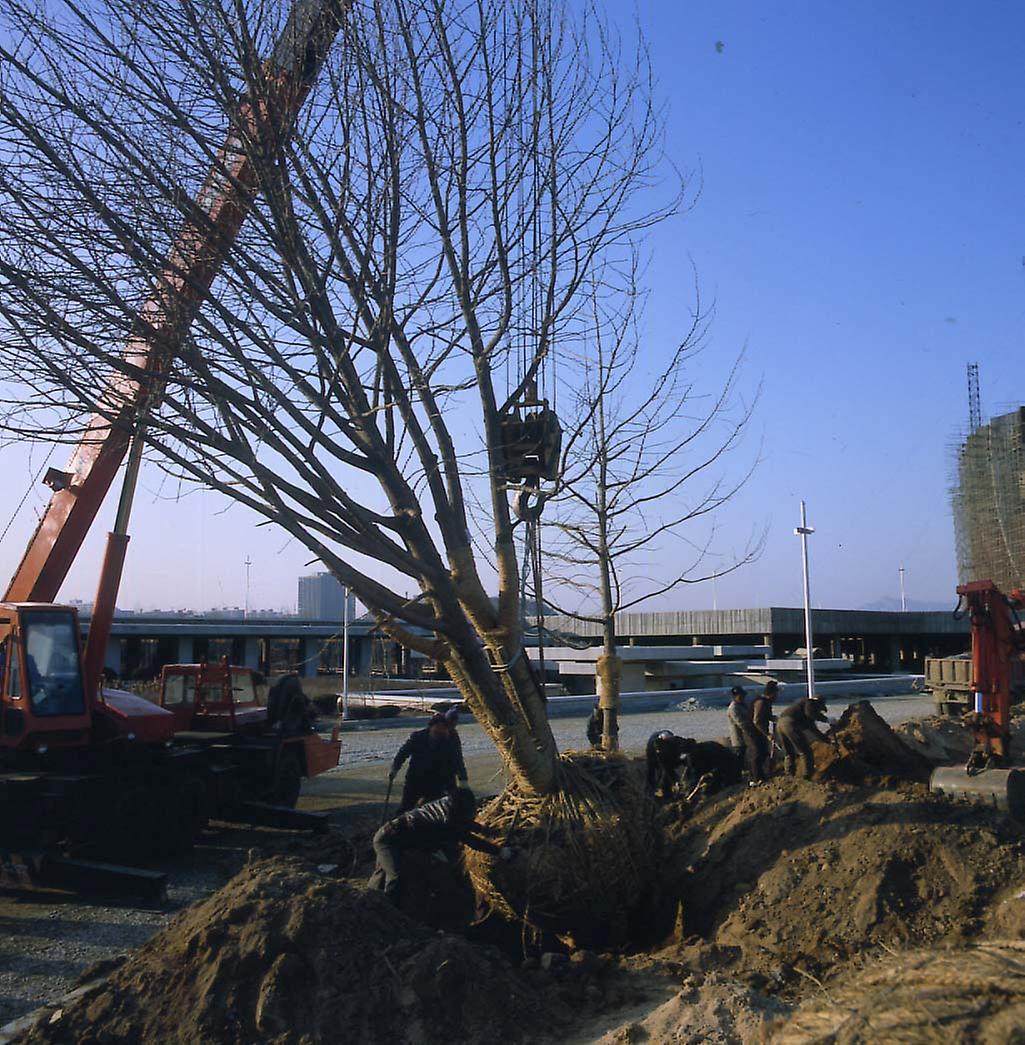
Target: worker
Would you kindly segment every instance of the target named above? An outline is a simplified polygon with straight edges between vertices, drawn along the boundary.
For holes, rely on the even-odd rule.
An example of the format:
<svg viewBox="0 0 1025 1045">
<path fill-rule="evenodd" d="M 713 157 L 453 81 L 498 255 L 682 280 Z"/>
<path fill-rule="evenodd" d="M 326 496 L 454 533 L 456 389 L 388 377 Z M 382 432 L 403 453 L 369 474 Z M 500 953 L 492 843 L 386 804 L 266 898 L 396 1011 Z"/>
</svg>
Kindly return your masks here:
<svg viewBox="0 0 1025 1045">
<path fill-rule="evenodd" d="M 699 741 L 689 738 L 677 738 L 680 742 L 678 746 L 683 756 L 683 777 L 689 789 L 695 787 L 703 778 L 707 778 L 713 790 L 739 783 L 741 774 L 741 763 L 735 752 L 728 747 L 715 741 Z"/>
<path fill-rule="evenodd" d="M 314 707 L 303 689 L 299 676 L 294 672 L 279 677 L 270 687 L 267 698 L 267 721 L 270 729 L 288 736 L 305 734 L 313 731 L 316 714 Z"/>
<path fill-rule="evenodd" d="M 586 731 L 587 739 L 592 749 L 599 749 L 602 745 L 603 723 L 603 718 L 599 703 L 596 701 L 587 722 Z"/>
<path fill-rule="evenodd" d="M 371 888 L 381 889 L 397 904 L 401 903 L 403 853 L 411 849 L 430 854 L 440 849 L 449 859 L 458 857 L 461 844 L 507 861 L 514 856 L 512 848 L 495 845 L 485 837 L 496 832 L 475 822 L 476 801 L 470 788 L 459 787 L 452 793 L 397 816 L 381 827 L 372 838 L 377 864 L 369 882 Z"/>
<path fill-rule="evenodd" d="M 761 766 L 761 778 L 766 778 L 771 775 L 771 759 L 773 743 L 772 726 L 776 719 L 773 711 L 775 698 L 778 694 L 778 683 L 774 680 L 769 680 L 766 684 L 762 693 L 754 700 L 752 708 L 752 723 L 755 733 L 759 736 L 760 752 L 762 757 Z"/>
<path fill-rule="evenodd" d="M 685 740 L 668 730 L 661 730 L 651 735 L 646 745 L 647 791 L 655 797 L 669 798 L 679 783 L 679 770 L 684 760 Z"/>
<path fill-rule="evenodd" d="M 765 763 L 769 748 L 763 736 L 754 728 L 751 708 L 746 703 L 746 694 L 742 686 L 734 686 L 731 691 L 731 702 L 727 711 L 727 716 L 732 747 L 739 760 L 745 767 L 751 782 L 758 782 L 765 779 Z"/>
<path fill-rule="evenodd" d="M 441 797 L 451 789 L 458 772 L 456 748 L 451 738 L 449 722 L 443 713 L 433 715 L 426 728 L 413 732 L 400 748 L 393 761 L 388 777 L 390 785 L 408 758 L 409 764 L 406 774 L 401 802 L 398 809 L 399 814 L 406 812 L 421 802 L 428 802 Z"/>
<path fill-rule="evenodd" d="M 746 736 L 744 727 L 751 724 L 751 710 L 746 703 L 746 694 L 744 688 L 738 685 L 731 688 L 731 700 L 727 710 L 727 719 L 731 746 L 738 757 L 743 758 L 746 745 Z"/>
<path fill-rule="evenodd" d="M 452 789 L 456 786 L 457 782 L 465 786 L 468 782 L 468 776 L 465 764 L 460 737 L 458 731 L 458 726 L 460 714 L 459 706 L 453 706 L 444 713 L 449 726 L 449 735 L 455 750 L 455 777 L 452 782 Z"/>
<path fill-rule="evenodd" d="M 812 737 L 828 742 L 829 738 L 818 729 L 818 722 L 828 721 L 825 700 L 813 696 L 806 697 L 785 709 L 780 713 L 777 732 L 783 746 L 785 772 L 796 776 L 798 760 L 801 764 L 802 777 L 810 779 L 814 770 L 814 758 L 810 742 Z"/>
</svg>

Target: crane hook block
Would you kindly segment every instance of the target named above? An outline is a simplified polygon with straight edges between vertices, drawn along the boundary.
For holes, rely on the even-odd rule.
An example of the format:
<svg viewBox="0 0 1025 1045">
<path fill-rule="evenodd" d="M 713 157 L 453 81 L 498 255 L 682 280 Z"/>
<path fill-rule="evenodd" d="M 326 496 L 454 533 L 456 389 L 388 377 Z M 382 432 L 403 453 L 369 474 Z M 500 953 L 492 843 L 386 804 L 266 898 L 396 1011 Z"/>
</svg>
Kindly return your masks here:
<svg viewBox="0 0 1025 1045">
<path fill-rule="evenodd" d="M 510 483 L 536 484 L 542 481 L 553 481 L 558 477 L 559 471 L 562 431 L 557 415 L 544 401 L 539 408 L 521 415 L 517 406 L 499 418 L 500 436 L 501 478 Z"/>
</svg>

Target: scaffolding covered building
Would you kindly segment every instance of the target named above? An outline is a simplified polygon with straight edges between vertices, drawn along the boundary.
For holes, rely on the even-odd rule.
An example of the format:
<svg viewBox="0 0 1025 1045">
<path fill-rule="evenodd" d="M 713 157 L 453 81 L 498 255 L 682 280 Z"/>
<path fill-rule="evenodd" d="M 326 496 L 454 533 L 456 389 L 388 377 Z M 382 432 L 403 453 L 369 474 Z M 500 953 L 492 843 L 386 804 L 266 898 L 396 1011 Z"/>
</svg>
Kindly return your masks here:
<svg viewBox="0 0 1025 1045">
<path fill-rule="evenodd" d="M 986 424 L 975 424 L 955 448 L 953 481 L 951 495 L 960 583 L 990 579 L 1005 593 L 1025 586 L 1025 406 L 993 418 Z"/>
</svg>

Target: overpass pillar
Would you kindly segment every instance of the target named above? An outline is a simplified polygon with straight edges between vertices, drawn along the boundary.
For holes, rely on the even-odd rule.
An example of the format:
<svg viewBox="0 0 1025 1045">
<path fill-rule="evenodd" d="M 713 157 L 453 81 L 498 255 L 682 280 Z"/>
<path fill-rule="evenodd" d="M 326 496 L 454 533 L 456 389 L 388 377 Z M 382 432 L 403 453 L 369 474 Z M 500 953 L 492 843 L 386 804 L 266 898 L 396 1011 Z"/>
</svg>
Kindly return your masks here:
<svg viewBox="0 0 1025 1045">
<path fill-rule="evenodd" d="M 244 645 L 243 666 L 249 667 L 256 670 L 260 669 L 260 647 L 259 640 L 255 638 L 245 638 Z"/>
<path fill-rule="evenodd" d="M 177 640 L 177 663 L 184 664 L 189 664 L 195 661 L 193 636 L 179 636 Z"/>
<path fill-rule="evenodd" d="M 357 638 L 350 638 L 350 671 L 365 678 L 369 676 L 371 671 L 373 640 L 369 635 Z"/>
<path fill-rule="evenodd" d="M 304 678 L 314 677 L 318 674 L 319 656 L 319 643 L 314 639 L 305 638 L 300 640 L 299 647 L 299 655 L 301 663 L 299 674 Z"/>
<path fill-rule="evenodd" d="M 115 677 L 120 677 L 122 665 L 121 660 L 121 642 L 120 638 L 110 637 L 108 640 L 104 663 L 104 668 L 108 669 L 114 673 Z"/>
<path fill-rule="evenodd" d="M 889 670 L 892 672 L 897 672 L 901 670 L 900 652 L 901 646 L 900 638 L 897 636 L 890 636 L 889 641 Z"/>
</svg>

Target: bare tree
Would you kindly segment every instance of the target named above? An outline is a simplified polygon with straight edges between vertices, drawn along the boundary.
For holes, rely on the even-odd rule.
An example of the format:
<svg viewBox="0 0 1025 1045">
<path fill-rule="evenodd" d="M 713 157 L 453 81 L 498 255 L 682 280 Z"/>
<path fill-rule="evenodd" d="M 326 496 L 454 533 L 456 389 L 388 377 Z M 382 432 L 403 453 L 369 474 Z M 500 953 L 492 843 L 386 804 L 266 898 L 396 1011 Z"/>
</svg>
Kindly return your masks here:
<svg viewBox="0 0 1025 1045">
<path fill-rule="evenodd" d="M 146 454 L 173 475 L 218 491 L 289 533 L 357 594 L 391 636 L 443 663 L 521 786 L 542 793 L 557 787 L 556 754 L 541 690 L 523 647 L 507 424 L 560 345 L 581 338 L 592 322 L 586 290 L 593 271 L 615 272 L 642 231 L 675 211 L 680 185 L 663 168 L 660 121 L 643 44 L 625 44 L 592 3 L 570 10 L 549 0 L 373 0 L 349 7 L 340 0 L 299 0 L 311 8 L 330 2 L 347 11 L 336 43 L 290 136 L 275 133 L 276 83 L 264 61 L 287 13 L 282 0 L 8 0 L 0 17 L 0 376 L 12 389 L 2 423 L 14 436 L 75 442 L 86 432 L 145 427 Z M 251 164 L 253 182 L 237 186 L 253 205 L 210 290 L 190 285 L 171 248 L 183 228 L 211 225 L 196 193 L 213 166 L 215 182 L 236 180 L 240 154 Z M 122 346 L 158 342 L 168 334 L 141 303 L 193 293 L 202 305 L 158 374 Z M 469 532 L 473 520 L 487 531 L 498 594 L 496 607 Z M 125 390 L 160 378 L 159 397 L 144 403 Z M 419 596 L 399 595 L 411 580 Z"/>
<path fill-rule="evenodd" d="M 556 612 L 601 626 L 603 647 L 596 666 L 596 683 L 602 718 L 602 748 L 618 748 L 618 713 L 622 672 L 616 629 L 617 614 L 680 587 L 732 572 L 758 557 L 765 538 L 753 528 L 744 548 L 715 567 L 715 516 L 737 494 L 753 470 L 753 461 L 731 475 L 730 462 L 749 423 L 758 397 L 757 392 L 745 403 L 736 385 L 742 356 L 732 361 L 721 385 L 711 394 L 700 386 L 698 358 L 706 350 L 711 312 L 703 311 L 695 279 L 695 302 L 684 338 L 654 367 L 644 365 L 658 352 L 649 345 L 640 351 L 638 294 L 610 297 L 597 285 L 591 296 L 591 339 L 577 358 L 580 376 L 571 413 L 573 417 L 559 485 L 549 493 L 544 560 L 560 593 L 544 602 Z"/>
</svg>

